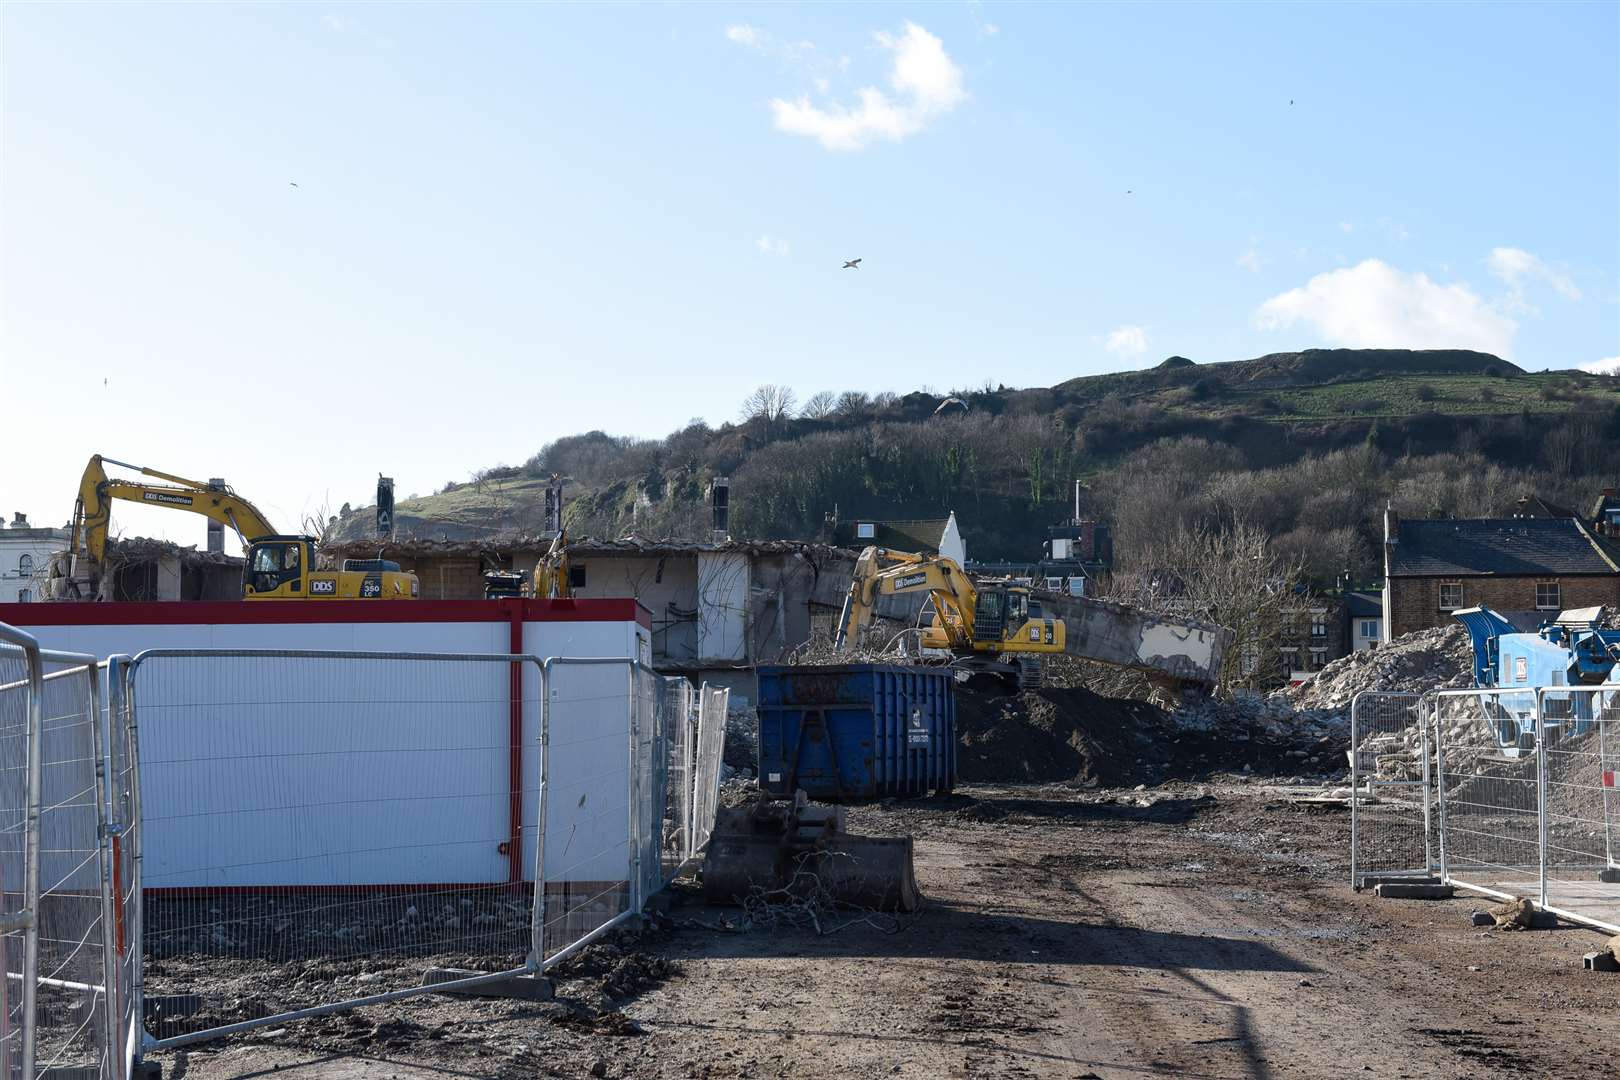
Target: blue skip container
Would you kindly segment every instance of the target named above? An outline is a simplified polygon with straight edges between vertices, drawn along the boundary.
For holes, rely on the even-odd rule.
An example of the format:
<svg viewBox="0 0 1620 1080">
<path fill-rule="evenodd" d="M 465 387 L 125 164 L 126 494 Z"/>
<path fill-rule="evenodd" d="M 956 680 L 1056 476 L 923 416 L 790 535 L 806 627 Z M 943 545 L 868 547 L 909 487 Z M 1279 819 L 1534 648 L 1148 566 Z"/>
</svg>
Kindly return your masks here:
<svg viewBox="0 0 1620 1080">
<path fill-rule="evenodd" d="M 814 801 L 842 801 L 949 793 L 956 779 L 955 684 L 952 671 L 937 667 L 862 664 L 839 666 L 763 666 L 758 669 L 758 766 L 760 787 L 767 793 L 785 796 L 800 788 Z"/>
</svg>

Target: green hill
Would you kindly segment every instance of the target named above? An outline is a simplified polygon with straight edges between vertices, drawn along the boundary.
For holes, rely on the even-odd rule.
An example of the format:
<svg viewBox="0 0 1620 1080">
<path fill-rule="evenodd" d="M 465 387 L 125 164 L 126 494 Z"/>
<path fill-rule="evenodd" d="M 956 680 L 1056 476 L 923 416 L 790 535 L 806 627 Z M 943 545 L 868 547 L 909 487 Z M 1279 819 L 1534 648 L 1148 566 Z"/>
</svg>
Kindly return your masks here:
<svg viewBox="0 0 1620 1080">
<path fill-rule="evenodd" d="M 1329 516 L 1369 541 L 1382 501 L 1397 498 L 1412 512 L 1445 512 L 1531 493 L 1580 502 L 1620 453 L 1620 379 L 1571 371 L 1528 373 L 1490 354 L 1450 350 L 1310 350 L 1202 366 L 1179 356 L 1146 370 L 1080 377 L 1046 388 L 984 388 L 872 398 L 856 393 L 818 402 L 803 415 L 754 418 L 713 427 L 698 423 L 657 440 L 589 432 L 550 443 L 521 466 L 496 466 L 395 507 L 400 534 L 455 538 L 538 531 L 546 477 L 558 472 L 568 478 L 568 520 L 575 535 L 707 536 L 704 494 L 712 476 L 732 477 L 733 534 L 758 538 L 823 536 L 828 515 L 905 518 L 959 515 L 973 555 L 984 558 L 1034 558 L 1046 527 L 1069 516 L 1075 479 L 1086 484 L 1085 512 L 1121 522 L 1123 551 L 1140 496 L 1120 488 L 1121 477 L 1134 476 L 1139 489 L 1193 476 L 1215 488 L 1284 487 L 1322 462 L 1352 455 L 1377 462 L 1356 507 Z M 1270 527 L 1281 534 L 1316 525 L 1304 504 L 1324 493 L 1301 492 L 1290 514 L 1273 510 Z M 1169 478 L 1151 473 L 1152 462 L 1178 445 L 1194 447 Z M 365 535 L 370 508 L 344 515 L 335 534 L 341 538 Z M 1207 491 L 1185 491 L 1181 504 L 1203 513 L 1258 514 L 1199 502 Z M 1488 491 L 1465 496 L 1489 476 Z M 1242 506 L 1272 498 L 1262 491 Z"/>
</svg>

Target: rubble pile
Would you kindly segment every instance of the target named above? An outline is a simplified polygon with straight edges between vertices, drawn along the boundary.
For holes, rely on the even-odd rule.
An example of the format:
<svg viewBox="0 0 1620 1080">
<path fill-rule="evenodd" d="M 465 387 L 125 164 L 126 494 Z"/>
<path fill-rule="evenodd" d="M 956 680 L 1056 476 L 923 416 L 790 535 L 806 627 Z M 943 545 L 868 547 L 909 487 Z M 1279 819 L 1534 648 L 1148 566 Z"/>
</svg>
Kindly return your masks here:
<svg viewBox="0 0 1620 1080">
<path fill-rule="evenodd" d="M 752 707 L 731 707 L 727 714 L 722 766 L 722 780 L 729 780 L 734 777 L 752 778 L 757 761 L 758 739 L 758 715 Z"/>
<path fill-rule="evenodd" d="M 1280 693 L 1295 710 L 1347 710 L 1356 694 L 1363 691 L 1378 691 L 1422 693 L 1433 689 L 1466 687 L 1472 684 L 1472 652 L 1469 636 L 1461 624 L 1413 632 L 1375 649 L 1352 653 L 1327 665 L 1314 678 Z"/>
<path fill-rule="evenodd" d="M 1263 736 L 1275 741 L 1305 743 L 1327 738 L 1341 738 L 1348 732 L 1348 717 L 1343 711 L 1330 708 L 1299 708 L 1283 693 L 1268 695 L 1240 690 L 1228 698 L 1208 698 L 1185 704 L 1170 715 L 1173 726 L 1184 731 L 1202 733 L 1239 732 Z"/>
</svg>

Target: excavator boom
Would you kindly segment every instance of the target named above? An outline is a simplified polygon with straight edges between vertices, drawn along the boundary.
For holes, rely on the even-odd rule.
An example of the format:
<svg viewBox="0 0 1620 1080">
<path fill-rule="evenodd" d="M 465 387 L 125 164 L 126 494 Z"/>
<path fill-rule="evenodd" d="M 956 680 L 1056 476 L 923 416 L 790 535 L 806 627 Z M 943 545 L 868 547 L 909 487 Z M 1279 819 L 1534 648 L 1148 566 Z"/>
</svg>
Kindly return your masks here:
<svg viewBox="0 0 1620 1080">
<path fill-rule="evenodd" d="M 74 565 L 65 582 L 71 595 L 81 595 L 81 581 L 94 587 L 100 577 L 106 556 L 113 501 L 122 500 L 193 512 L 233 528 L 247 550 L 243 587 L 246 599 L 418 599 L 419 580 L 393 563 L 374 559 L 336 571 L 316 569 L 315 537 L 279 534 L 260 509 L 222 483 L 206 483 L 97 455 L 91 457 L 82 476 L 70 534 L 70 551 Z M 169 483 L 158 484 L 108 477 L 105 464 L 117 465 Z"/>
<path fill-rule="evenodd" d="M 225 486 L 218 487 L 155 470 L 96 455 L 91 458 L 81 480 L 70 539 L 72 550 L 86 552 L 98 563 L 104 558 L 111 518 L 112 501 L 119 499 L 194 512 L 234 528 L 244 545 L 260 537 L 276 534 L 276 530 L 257 507 Z M 103 462 L 135 470 L 144 475 L 171 481 L 172 485 L 108 479 Z"/>
</svg>

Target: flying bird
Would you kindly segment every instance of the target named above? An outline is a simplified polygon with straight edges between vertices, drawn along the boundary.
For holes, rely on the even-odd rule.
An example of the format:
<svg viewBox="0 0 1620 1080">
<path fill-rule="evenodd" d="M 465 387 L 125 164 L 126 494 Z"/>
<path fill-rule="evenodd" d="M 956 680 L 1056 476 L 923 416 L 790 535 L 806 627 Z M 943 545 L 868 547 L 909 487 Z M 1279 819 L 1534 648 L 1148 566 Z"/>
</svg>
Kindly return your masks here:
<svg viewBox="0 0 1620 1080">
<path fill-rule="evenodd" d="M 859 266 L 862 260 L 860 257 L 855 259 L 844 262 L 842 268 L 846 269 L 851 268 L 859 269 Z"/>
<path fill-rule="evenodd" d="M 289 185 L 295 188 L 299 186 L 296 182 L 289 182 Z"/>
</svg>

